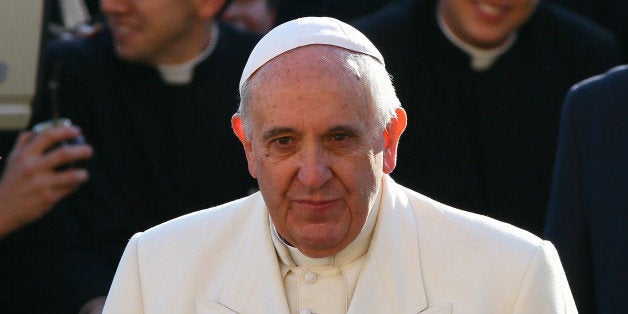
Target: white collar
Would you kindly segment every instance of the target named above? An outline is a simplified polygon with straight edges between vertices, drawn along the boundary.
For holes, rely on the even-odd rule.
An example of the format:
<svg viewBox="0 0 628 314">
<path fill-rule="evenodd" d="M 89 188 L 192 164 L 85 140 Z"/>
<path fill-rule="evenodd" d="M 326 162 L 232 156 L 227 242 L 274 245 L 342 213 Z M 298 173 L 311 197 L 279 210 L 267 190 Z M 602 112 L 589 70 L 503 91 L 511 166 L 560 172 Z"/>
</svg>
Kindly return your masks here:
<svg viewBox="0 0 628 314">
<path fill-rule="evenodd" d="M 470 66 L 477 71 L 484 71 L 491 67 L 498 58 L 500 56 L 513 46 L 518 34 L 514 31 L 501 46 L 495 48 L 487 49 L 478 48 L 468 44 L 463 41 L 453 33 L 437 9 L 436 12 L 436 16 L 440 29 L 448 40 L 471 57 L 471 62 Z"/>
<path fill-rule="evenodd" d="M 193 78 L 193 72 L 195 66 L 209 57 L 214 51 L 218 41 L 219 31 L 217 22 L 213 22 L 212 27 L 212 32 L 210 41 L 204 50 L 196 57 L 186 62 L 174 65 L 157 65 L 157 68 L 163 80 L 170 85 L 184 85 L 190 83 Z"/>
</svg>

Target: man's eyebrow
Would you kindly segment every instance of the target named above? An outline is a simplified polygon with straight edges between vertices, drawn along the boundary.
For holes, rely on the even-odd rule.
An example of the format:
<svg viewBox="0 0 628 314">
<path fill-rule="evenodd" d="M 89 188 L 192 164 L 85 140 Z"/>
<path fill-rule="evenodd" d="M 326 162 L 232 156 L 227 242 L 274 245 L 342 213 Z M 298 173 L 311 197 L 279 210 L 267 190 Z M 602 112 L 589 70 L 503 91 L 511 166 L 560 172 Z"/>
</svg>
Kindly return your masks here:
<svg viewBox="0 0 628 314">
<path fill-rule="evenodd" d="M 285 127 L 276 127 L 271 129 L 264 132 L 263 132 L 262 136 L 262 140 L 266 141 L 280 134 L 289 133 L 293 133 L 294 129 L 293 128 Z"/>
<path fill-rule="evenodd" d="M 262 135 L 262 141 L 266 141 L 275 137 L 281 134 L 292 133 L 296 133 L 295 129 L 288 127 L 276 127 L 266 131 Z M 331 133 L 345 133 L 349 135 L 357 135 L 361 133 L 355 127 L 348 125 L 339 125 L 330 128 L 326 133 L 330 134 Z"/>
<path fill-rule="evenodd" d="M 351 135 L 356 135 L 361 133 L 355 127 L 348 125 L 338 125 L 338 126 L 331 127 L 327 133 L 338 133 L 340 132 L 345 133 Z"/>
</svg>

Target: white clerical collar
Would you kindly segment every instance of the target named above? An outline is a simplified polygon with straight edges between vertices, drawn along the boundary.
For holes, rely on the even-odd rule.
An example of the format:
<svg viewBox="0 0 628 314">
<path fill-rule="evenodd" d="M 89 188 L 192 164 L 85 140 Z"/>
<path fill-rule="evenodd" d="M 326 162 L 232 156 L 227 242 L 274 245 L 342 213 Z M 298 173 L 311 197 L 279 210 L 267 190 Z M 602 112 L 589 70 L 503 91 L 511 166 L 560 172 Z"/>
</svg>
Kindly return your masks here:
<svg viewBox="0 0 628 314">
<path fill-rule="evenodd" d="M 354 261 L 367 252 L 375 226 L 380 206 L 382 190 L 381 185 L 374 203 L 368 214 L 366 222 L 357 238 L 353 241 L 344 249 L 340 252 L 332 256 L 320 258 L 312 258 L 305 255 L 296 248 L 287 244 L 279 235 L 271 218 L 270 221 L 272 238 L 274 245 L 282 263 L 289 267 L 305 266 L 310 267 L 322 266 L 335 267 L 340 267 L 348 264 Z"/>
<path fill-rule="evenodd" d="M 157 65 L 157 68 L 162 78 L 167 84 L 174 85 L 182 85 L 190 83 L 193 78 L 194 67 L 201 62 L 208 58 L 215 49 L 216 45 L 217 45 L 219 33 L 218 25 L 215 21 L 212 26 L 212 32 L 210 41 L 205 49 L 197 56 L 191 60 L 181 64 L 171 65 Z"/>
<path fill-rule="evenodd" d="M 513 32 L 501 46 L 489 49 L 483 49 L 472 46 L 464 42 L 453 33 L 438 10 L 435 11 L 439 27 L 448 40 L 471 57 L 471 62 L 470 66 L 476 71 L 483 71 L 491 67 L 500 55 L 501 55 L 511 48 L 517 37 L 517 33 Z"/>
</svg>

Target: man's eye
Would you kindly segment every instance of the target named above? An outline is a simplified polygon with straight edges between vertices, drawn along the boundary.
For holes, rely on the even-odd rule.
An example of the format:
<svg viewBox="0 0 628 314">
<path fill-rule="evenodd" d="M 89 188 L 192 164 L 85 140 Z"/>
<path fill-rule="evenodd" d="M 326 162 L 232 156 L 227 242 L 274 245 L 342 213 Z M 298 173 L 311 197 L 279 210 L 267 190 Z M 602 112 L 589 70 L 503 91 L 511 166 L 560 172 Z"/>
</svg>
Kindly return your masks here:
<svg viewBox="0 0 628 314">
<path fill-rule="evenodd" d="M 347 138 L 348 137 L 347 134 L 339 133 L 340 134 L 335 134 L 332 136 L 332 140 L 335 141 L 345 141 Z"/>
<path fill-rule="evenodd" d="M 282 137 L 274 140 L 275 143 L 281 145 L 287 145 L 293 142 L 291 137 Z"/>
</svg>

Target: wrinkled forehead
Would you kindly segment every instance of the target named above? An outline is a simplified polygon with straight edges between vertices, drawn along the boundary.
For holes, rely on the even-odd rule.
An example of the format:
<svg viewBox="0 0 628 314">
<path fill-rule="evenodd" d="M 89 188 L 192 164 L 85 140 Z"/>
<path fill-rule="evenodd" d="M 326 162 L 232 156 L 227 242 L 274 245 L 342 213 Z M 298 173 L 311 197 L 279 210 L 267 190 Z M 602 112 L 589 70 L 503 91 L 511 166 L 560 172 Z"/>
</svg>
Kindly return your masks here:
<svg viewBox="0 0 628 314">
<path fill-rule="evenodd" d="M 248 79 L 248 86 L 252 92 L 260 83 L 281 79 L 286 79 L 294 81 L 306 79 L 323 80 L 328 80 L 334 78 L 342 80 L 354 78 L 359 79 L 359 70 L 357 65 L 352 60 L 351 55 L 357 53 L 336 46 L 322 45 L 317 45 L 299 47 L 284 53 L 267 62 L 254 72 Z"/>
<path fill-rule="evenodd" d="M 252 75 L 268 62 L 283 54 L 300 47 L 312 45 L 324 45 L 333 46 L 368 55 L 376 59 L 382 64 L 385 64 L 381 54 L 373 44 L 361 33 L 356 29 L 345 23 L 335 19 L 327 17 L 306 17 L 287 22 L 278 26 L 265 35 L 258 43 L 251 53 L 243 71 L 239 85 L 241 94 L 243 85 L 247 82 Z"/>
<path fill-rule="evenodd" d="M 351 62 L 356 58 L 369 58 L 341 48 L 325 45 L 309 45 L 294 49 L 281 55 L 266 63 L 253 74 L 247 83 L 250 113 L 258 118 L 265 117 L 269 112 L 280 111 L 280 116 L 297 116 L 303 114 L 314 121 L 326 112 L 333 113 L 327 119 L 329 123 L 340 119 L 339 115 L 347 110 L 352 113 L 350 120 L 359 116 L 359 120 L 370 121 L 369 114 L 374 113 L 374 106 L 370 105 L 369 85 L 363 78 L 358 65 Z"/>
</svg>

